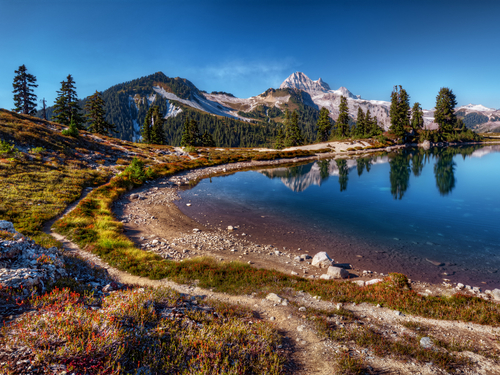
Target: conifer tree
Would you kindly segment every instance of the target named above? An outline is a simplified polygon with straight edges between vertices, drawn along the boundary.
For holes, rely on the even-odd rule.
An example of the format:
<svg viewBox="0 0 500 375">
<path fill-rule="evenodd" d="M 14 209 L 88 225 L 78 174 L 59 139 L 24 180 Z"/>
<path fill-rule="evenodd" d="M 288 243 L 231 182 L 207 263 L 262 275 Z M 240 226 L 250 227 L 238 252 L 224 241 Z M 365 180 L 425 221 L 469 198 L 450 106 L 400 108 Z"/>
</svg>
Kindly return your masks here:
<svg viewBox="0 0 500 375">
<path fill-rule="evenodd" d="M 419 102 L 415 102 L 412 109 L 412 113 L 411 126 L 414 130 L 421 129 L 423 128 L 424 124 L 423 116 L 423 112 Z"/>
<path fill-rule="evenodd" d="M 166 143 L 166 140 L 164 128 L 164 124 L 165 120 L 161 114 L 159 107 L 155 105 L 153 108 L 153 113 L 151 119 L 152 123 L 151 132 L 151 143 L 159 145 L 162 145 Z"/>
<path fill-rule="evenodd" d="M 366 129 L 367 122 L 366 121 L 365 115 L 361 107 L 358 107 L 357 119 L 356 126 L 356 136 L 361 138 L 364 137 L 365 133 L 367 132 Z"/>
<path fill-rule="evenodd" d="M 449 133 L 453 131 L 453 128 L 456 122 L 455 106 L 457 105 L 456 97 L 453 93 L 451 89 L 447 88 L 441 88 L 436 99 L 436 103 L 434 115 L 435 122 L 439 124 L 439 131 L 442 133 Z"/>
<path fill-rule="evenodd" d="M 144 143 L 150 144 L 152 141 L 152 126 L 153 118 L 152 120 L 153 114 L 153 106 L 148 109 L 148 110 L 145 117 L 142 128 L 141 129 L 141 141 Z"/>
<path fill-rule="evenodd" d="M 342 95 L 340 99 L 339 112 L 339 116 L 337 122 L 337 127 L 338 135 L 341 137 L 345 137 L 348 135 L 349 127 L 349 111 L 347 103 L 347 98 L 343 96 Z"/>
<path fill-rule="evenodd" d="M 303 139 L 302 135 L 301 130 L 298 124 L 298 116 L 297 112 L 294 111 L 291 118 L 290 125 L 287 130 L 286 135 L 285 144 L 288 148 L 289 147 L 299 146 L 303 144 Z"/>
<path fill-rule="evenodd" d="M 36 78 L 34 75 L 27 73 L 27 69 L 25 65 L 23 65 L 19 67 L 19 69 L 14 71 L 16 75 L 13 82 L 14 104 L 14 111 L 20 113 L 32 115 L 36 114 L 36 104 L 37 96 L 33 92 L 33 88 L 38 86 L 36 83 Z"/>
<path fill-rule="evenodd" d="M 274 148 L 280 150 L 284 148 L 284 134 L 283 130 L 281 126 L 278 126 L 277 135 L 275 141 L 275 143 Z"/>
<path fill-rule="evenodd" d="M 86 116 L 88 120 L 89 124 L 88 130 L 93 133 L 108 135 L 108 132 L 115 130 L 116 127 L 112 124 L 109 124 L 105 119 L 104 101 L 100 94 L 97 90 L 92 96 L 90 96 L 85 106 L 85 109 L 87 112 Z"/>
<path fill-rule="evenodd" d="M 392 132 L 396 137 L 401 138 L 406 134 L 406 129 L 408 129 L 410 125 L 410 113 L 409 96 L 406 91 L 400 86 L 395 86 L 391 96 L 390 116 L 391 122 L 391 126 L 390 128 Z"/>
<path fill-rule="evenodd" d="M 216 145 L 214 140 L 212 136 L 206 129 L 201 138 L 201 140 L 202 146 L 207 147 L 215 147 Z"/>
<path fill-rule="evenodd" d="M 54 115 L 52 117 L 53 121 L 57 122 L 64 125 L 69 125 L 72 120 L 78 129 L 84 129 L 83 125 L 85 121 L 80 112 L 81 112 L 78 102 L 75 83 L 71 74 L 69 74 L 66 81 L 61 81 L 61 89 L 57 91 L 58 95 L 53 108 Z"/>
<path fill-rule="evenodd" d="M 181 146 L 185 147 L 192 146 L 198 146 L 200 142 L 200 136 L 197 122 L 193 119 L 186 118 L 184 125 L 183 135 L 181 141 Z"/>
<path fill-rule="evenodd" d="M 318 120 L 316 125 L 317 129 L 317 141 L 320 142 L 324 142 L 328 141 L 331 128 L 332 128 L 332 124 L 329 115 L 329 111 L 327 108 L 323 107 L 320 112 Z"/>
<path fill-rule="evenodd" d="M 378 125 L 378 119 L 376 116 L 372 118 L 370 122 L 370 135 L 373 136 L 379 135 L 383 133 L 383 131 L 382 127 Z M 368 109 L 367 111 L 366 117 L 367 119 L 370 115 L 370 111 Z"/>
</svg>

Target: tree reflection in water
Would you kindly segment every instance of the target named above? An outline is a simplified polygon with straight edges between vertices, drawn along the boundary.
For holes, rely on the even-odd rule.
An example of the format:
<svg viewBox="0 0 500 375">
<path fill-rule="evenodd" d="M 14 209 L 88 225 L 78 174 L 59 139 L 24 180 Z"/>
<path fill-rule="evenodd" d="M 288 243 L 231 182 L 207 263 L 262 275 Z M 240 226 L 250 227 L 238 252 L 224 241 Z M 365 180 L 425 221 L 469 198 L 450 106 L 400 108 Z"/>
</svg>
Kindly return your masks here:
<svg viewBox="0 0 500 375">
<path fill-rule="evenodd" d="M 347 166 L 347 161 L 344 159 L 338 159 L 340 160 L 335 160 L 336 163 L 338 168 L 339 174 L 339 180 L 340 190 L 341 192 L 346 190 L 347 188 L 349 170 Z"/>
</svg>

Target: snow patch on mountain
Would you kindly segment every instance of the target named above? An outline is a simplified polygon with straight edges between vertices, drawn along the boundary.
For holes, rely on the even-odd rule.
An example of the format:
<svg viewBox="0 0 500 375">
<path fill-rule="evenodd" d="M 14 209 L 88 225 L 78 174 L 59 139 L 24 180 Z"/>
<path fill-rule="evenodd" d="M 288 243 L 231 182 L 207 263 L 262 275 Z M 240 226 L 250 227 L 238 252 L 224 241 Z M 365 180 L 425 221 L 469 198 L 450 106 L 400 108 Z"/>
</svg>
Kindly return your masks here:
<svg viewBox="0 0 500 375">
<path fill-rule="evenodd" d="M 477 104 L 470 104 L 462 106 L 458 108 L 457 107 L 457 111 L 463 110 L 476 111 L 482 112 L 489 111 L 496 111 L 496 109 L 489 108 L 484 106 L 480 104 L 476 105 Z"/>
<path fill-rule="evenodd" d="M 154 86 L 153 89 L 154 91 L 163 97 L 170 100 L 175 100 L 196 109 L 216 115 L 233 118 L 244 121 L 250 121 L 249 119 L 243 118 L 235 115 L 233 109 L 223 106 L 219 103 L 209 100 L 203 96 L 201 96 L 196 93 L 192 93 L 192 100 L 181 99 L 177 95 L 167 92 L 163 87 Z"/>
<path fill-rule="evenodd" d="M 330 86 L 320 78 L 318 80 L 314 81 L 301 72 L 295 72 L 288 77 L 280 86 L 280 89 L 293 88 L 305 91 L 309 93 L 314 92 L 327 92 L 331 90 Z"/>
<path fill-rule="evenodd" d="M 167 109 L 166 113 L 164 117 L 166 119 L 170 117 L 175 117 L 182 112 L 182 108 L 178 107 L 177 107 L 173 104 L 167 99 L 166 104 L 167 102 Z"/>
</svg>

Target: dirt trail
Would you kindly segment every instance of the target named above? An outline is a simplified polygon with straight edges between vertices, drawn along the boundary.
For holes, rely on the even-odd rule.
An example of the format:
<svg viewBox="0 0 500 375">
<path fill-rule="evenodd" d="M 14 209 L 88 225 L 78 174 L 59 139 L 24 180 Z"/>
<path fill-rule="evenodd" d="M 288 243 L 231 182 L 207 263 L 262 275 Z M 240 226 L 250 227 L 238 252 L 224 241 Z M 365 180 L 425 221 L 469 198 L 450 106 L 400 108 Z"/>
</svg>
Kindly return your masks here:
<svg viewBox="0 0 500 375">
<path fill-rule="evenodd" d="M 362 356 L 374 374 L 442 374 L 447 373 L 430 363 L 423 366 L 416 361 L 400 360 L 389 357 L 382 358 L 370 355 L 369 349 L 365 354 L 352 342 L 337 343 L 320 337 L 300 310 L 313 308 L 327 310 L 334 312 L 339 308 L 338 304 L 318 299 L 305 293 L 297 292 L 290 296 L 286 296 L 291 303 L 285 306 L 268 300 L 246 295 L 234 296 L 188 285 L 178 284 L 168 280 L 152 280 L 127 273 L 111 267 L 95 255 L 81 249 L 63 236 L 52 232 L 52 236 L 63 244 L 64 250 L 106 269 L 113 278 L 120 283 L 156 287 L 167 287 L 186 294 L 243 305 L 253 310 L 262 318 L 275 324 L 285 339 L 285 343 L 292 349 L 292 361 L 296 366 L 295 374 L 304 374 L 325 375 L 335 373 L 335 354 L 341 352 L 347 352 L 355 356 Z M 407 334 L 408 330 L 401 324 L 405 322 L 416 322 L 430 328 L 434 337 L 457 341 L 468 340 L 476 344 L 481 343 L 482 350 L 497 354 L 500 349 L 500 329 L 476 324 L 453 321 L 442 321 L 401 314 L 389 309 L 363 303 L 358 305 L 354 304 L 343 304 L 341 307 L 354 313 L 359 321 L 369 325 L 373 323 L 386 334 L 396 337 Z M 500 365 L 497 360 L 470 352 L 463 352 L 474 364 L 474 370 L 465 370 L 464 374 L 480 374 L 491 375 L 500 373 Z"/>
</svg>

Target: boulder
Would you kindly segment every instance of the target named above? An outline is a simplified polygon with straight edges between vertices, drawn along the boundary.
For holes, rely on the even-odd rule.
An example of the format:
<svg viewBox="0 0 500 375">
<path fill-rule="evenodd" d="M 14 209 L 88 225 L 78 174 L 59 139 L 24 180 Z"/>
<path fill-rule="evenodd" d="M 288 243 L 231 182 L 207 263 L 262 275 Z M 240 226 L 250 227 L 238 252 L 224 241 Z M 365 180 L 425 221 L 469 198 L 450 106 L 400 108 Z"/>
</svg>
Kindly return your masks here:
<svg viewBox="0 0 500 375">
<path fill-rule="evenodd" d="M 274 293 L 269 293 L 266 297 L 266 299 L 272 302 L 280 304 L 281 302 L 282 304 L 282 298 L 276 294 Z"/>
<path fill-rule="evenodd" d="M 313 258 L 308 254 L 303 254 L 299 256 L 301 257 L 300 258 L 304 259 L 302 260 L 308 260 Z"/>
<path fill-rule="evenodd" d="M 373 280 L 369 280 L 365 282 L 365 284 L 366 286 L 375 284 L 379 283 L 383 281 L 382 279 L 371 279 Z"/>
<path fill-rule="evenodd" d="M 332 278 L 337 279 L 344 279 L 348 277 L 349 276 L 349 272 L 344 269 L 344 268 L 332 266 L 329 266 L 326 274 L 332 276 Z"/>
<path fill-rule="evenodd" d="M 314 256 L 311 264 L 316 267 L 321 268 L 327 268 L 331 266 L 332 266 L 333 261 L 326 252 L 320 252 L 314 255 Z"/>
<path fill-rule="evenodd" d="M 426 349 L 429 349 L 433 347 L 433 343 L 431 339 L 428 337 L 422 337 L 420 341 L 420 346 Z"/>
<path fill-rule="evenodd" d="M 322 274 L 320 277 L 320 279 L 329 280 L 333 279 L 333 277 L 331 275 L 327 274 Z"/>
<path fill-rule="evenodd" d="M 495 289 L 491 292 L 492 297 L 496 300 L 500 300 L 500 289 Z"/>
<path fill-rule="evenodd" d="M 2 221 L 4 220 L 0 221 L 0 231 L 6 231 L 12 233 L 16 233 L 15 229 L 14 228 L 13 223 L 8 221 Z"/>
</svg>

